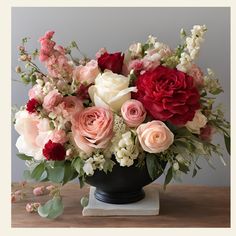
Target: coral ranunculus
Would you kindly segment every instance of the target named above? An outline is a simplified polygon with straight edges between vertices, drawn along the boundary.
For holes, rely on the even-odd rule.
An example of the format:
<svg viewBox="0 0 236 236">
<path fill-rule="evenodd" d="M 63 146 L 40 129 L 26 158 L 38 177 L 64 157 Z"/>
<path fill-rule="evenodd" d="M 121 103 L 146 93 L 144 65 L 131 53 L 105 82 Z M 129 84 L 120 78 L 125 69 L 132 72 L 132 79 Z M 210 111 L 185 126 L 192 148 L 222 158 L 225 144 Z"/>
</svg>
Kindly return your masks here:
<svg viewBox="0 0 236 236">
<path fill-rule="evenodd" d="M 175 69 L 172 69 L 160 66 L 155 69 L 155 70 L 146 72 L 138 77 L 136 84 L 138 91 L 134 96 L 134 98 L 142 102 L 145 108 L 155 119 L 163 121 L 169 121 L 175 125 L 184 125 L 187 121 L 191 121 L 195 115 L 195 111 L 201 107 L 199 102 L 200 98 L 199 92 L 193 83 L 193 78 L 182 72 Z"/>
<path fill-rule="evenodd" d="M 106 69 L 110 70 L 114 73 L 121 74 L 123 63 L 124 57 L 124 53 L 123 56 L 121 52 L 110 54 L 106 52 L 105 52 L 96 60 L 98 60 L 98 64 L 102 71 L 104 71 Z"/>
</svg>

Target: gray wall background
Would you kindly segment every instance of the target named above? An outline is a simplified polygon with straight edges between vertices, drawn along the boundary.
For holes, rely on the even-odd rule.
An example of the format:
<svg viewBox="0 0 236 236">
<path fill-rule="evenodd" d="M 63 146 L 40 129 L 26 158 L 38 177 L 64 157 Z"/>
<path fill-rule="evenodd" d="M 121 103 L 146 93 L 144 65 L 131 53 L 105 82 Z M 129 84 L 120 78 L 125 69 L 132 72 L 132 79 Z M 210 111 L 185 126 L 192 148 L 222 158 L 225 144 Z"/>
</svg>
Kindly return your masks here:
<svg viewBox="0 0 236 236">
<path fill-rule="evenodd" d="M 14 71 L 14 69 L 18 63 L 17 48 L 23 37 L 28 36 L 32 39 L 28 45 L 29 49 L 39 48 L 38 39 L 48 30 L 54 30 L 56 33 L 54 38 L 60 45 L 68 45 L 70 41 L 74 40 L 78 42 L 80 49 L 92 58 L 100 47 L 106 47 L 110 52 L 119 51 L 124 51 L 133 42 L 139 41 L 144 42 L 149 34 L 156 36 L 158 40 L 167 43 L 173 48 L 180 42 L 179 35 L 179 31 L 182 27 L 188 31 L 195 24 L 206 24 L 208 29 L 205 42 L 202 46 L 198 63 L 205 72 L 208 67 L 215 71 L 219 78 L 225 93 L 219 96 L 217 101 L 224 104 L 226 118 L 230 120 L 230 8 L 140 8 L 35 8 L 12 8 L 12 105 L 24 105 L 27 100 L 27 94 L 29 87 L 13 80 L 20 80 Z M 189 184 L 195 184 L 219 186 L 226 186 L 230 185 L 230 159 L 225 149 L 223 139 L 217 136 L 214 141 L 221 143 L 224 150 L 224 158 L 227 164 L 225 168 L 217 157 L 212 157 L 216 170 L 211 168 L 204 159 L 199 162 L 202 169 L 195 178 L 191 178 L 191 174 L 183 177 L 182 183 Z M 16 157 L 17 150 L 15 144 L 18 135 L 12 127 L 12 181 L 18 181 L 23 179 L 22 174 L 25 167 L 24 162 L 20 160 Z M 161 177 L 159 182 L 163 183 L 163 177 Z"/>
</svg>

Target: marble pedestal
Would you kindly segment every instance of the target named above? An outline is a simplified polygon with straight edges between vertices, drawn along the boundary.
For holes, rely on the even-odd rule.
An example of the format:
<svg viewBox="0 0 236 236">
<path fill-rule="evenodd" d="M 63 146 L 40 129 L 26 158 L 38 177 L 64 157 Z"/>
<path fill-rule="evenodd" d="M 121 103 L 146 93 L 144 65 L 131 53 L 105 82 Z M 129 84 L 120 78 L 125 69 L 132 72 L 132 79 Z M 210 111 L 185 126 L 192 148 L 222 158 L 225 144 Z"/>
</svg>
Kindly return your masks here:
<svg viewBox="0 0 236 236">
<path fill-rule="evenodd" d="M 95 199 L 94 194 L 95 189 L 94 187 L 90 187 L 89 201 L 88 205 L 84 208 L 82 212 L 83 216 L 110 216 L 131 215 L 158 215 L 159 213 L 159 193 L 157 189 L 153 189 L 149 188 L 145 189 L 144 187 L 145 194 L 145 198 L 139 201 L 134 203 L 124 204 L 111 204 L 102 202 Z"/>
</svg>

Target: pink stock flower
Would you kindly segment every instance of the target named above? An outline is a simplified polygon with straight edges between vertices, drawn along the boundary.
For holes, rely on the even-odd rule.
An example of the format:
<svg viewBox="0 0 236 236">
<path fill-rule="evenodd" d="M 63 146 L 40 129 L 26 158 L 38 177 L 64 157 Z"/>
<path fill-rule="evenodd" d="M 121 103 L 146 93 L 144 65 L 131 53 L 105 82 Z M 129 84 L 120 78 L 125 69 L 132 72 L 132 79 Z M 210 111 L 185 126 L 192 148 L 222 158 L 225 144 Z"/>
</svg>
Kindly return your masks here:
<svg viewBox="0 0 236 236">
<path fill-rule="evenodd" d="M 122 105 L 121 110 L 121 112 L 122 116 L 125 121 L 126 124 L 130 127 L 136 127 L 140 125 L 145 119 L 146 115 L 146 112 L 142 103 L 134 99 L 132 99 L 127 101 Z"/>
<path fill-rule="evenodd" d="M 89 84 L 94 83 L 95 79 L 99 73 L 98 65 L 97 61 L 93 60 L 91 60 L 84 66 L 81 65 L 76 67 L 73 72 L 73 76 L 75 80 L 79 81 L 80 83 L 84 83 Z"/>
<path fill-rule="evenodd" d="M 44 97 L 43 106 L 44 109 L 49 112 L 52 111 L 55 106 L 56 106 L 62 101 L 63 97 L 58 91 L 59 90 L 55 89 L 51 91 Z"/>
<path fill-rule="evenodd" d="M 196 87 L 199 88 L 203 87 L 204 84 L 203 73 L 199 67 L 197 65 L 193 64 L 188 74 L 192 77 L 193 77 L 193 82 Z"/>
<path fill-rule="evenodd" d="M 105 148 L 110 140 L 113 134 L 113 115 L 111 111 L 107 109 L 100 107 L 89 107 L 81 111 L 74 114 L 72 121 L 72 132 L 75 142 L 79 148 L 87 154 L 91 154 L 95 148 Z"/>
</svg>

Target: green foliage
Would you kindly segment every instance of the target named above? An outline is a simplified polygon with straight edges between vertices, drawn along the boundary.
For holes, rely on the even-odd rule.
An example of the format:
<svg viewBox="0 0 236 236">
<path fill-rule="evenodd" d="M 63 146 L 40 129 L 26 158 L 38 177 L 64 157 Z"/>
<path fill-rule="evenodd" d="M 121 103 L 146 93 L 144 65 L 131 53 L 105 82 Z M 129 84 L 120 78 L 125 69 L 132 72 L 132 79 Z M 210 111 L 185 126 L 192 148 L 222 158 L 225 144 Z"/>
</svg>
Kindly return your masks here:
<svg viewBox="0 0 236 236">
<path fill-rule="evenodd" d="M 114 163 L 111 159 L 106 159 L 103 165 L 103 170 L 106 174 L 107 173 L 109 172 L 107 171 L 112 172 L 113 166 L 115 165 L 115 161 Z"/>
<path fill-rule="evenodd" d="M 231 149 L 230 142 L 230 137 L 224 134 L 224 138 L 225 144 L 227 151 L 229 154 L 230 155 L 231 154 L 230 149 Z"/>
<path fill-rule="evenodd" d="M 62 202 L 62 200 L 60 196 L 54 196 L 53 199 L 52 199 L 47 202 L 46 202 L 44 206 L 40 206 L 38 209 L 38 213 L 41 217 L 50 219 L 54 219 L 61 215 L 63 213 L 64 209 Z"/>
<path fill-rule="evenodd" d="M 80 201 L 82 207 L 86 207 L 88 205 L 89 201 L 88 197 L 86 196 L 84 197 L 82 197 Z"/>
<path fill-rule="evenodd" d="M 32 156 L 28 156 L 22 153 L 17 153 L 19 154 L 15 154 L 22 160 L 31 160 L 34 158 Z"/>
<path fill-rule="evenodd" d="M 35 167 L 31 173 L 31 178 L 36 180 L 39 181 L 45 170 L 45 164 L 46 163 L 42 162 L 40 163 Z"/>
<path fill-rule="evenodd" d="M 155 154 L 147 153 L 146 156 L 146 163 L 149 175 L 150 176 L 152 180 L 154 180 L 160 176 L 160 175 L 163 171 L 163 169 L 159 161 L 159 157 Z"/>
<path fill-rule="evenodd" d="M 173 170 L 172 166 L 170 166 L 167 172 L 164 183 L 164 189 L 166 189 L 166 186 L 169 184 L 172 179 L 173 175 Z"/>
<path fill-rule="evenodd" d="M 64 177 L 62 183 L 65 184 L 78 176 L 78 174 L 72 165 L 70 161 L 66 161 L 64 164 Z"/>
<path fill-rule="evenodd" d="M 64 177 L 64 166 L 57 166 L 55 167 L 47 167 L 48 179 L 53 182 L 56 183 L 61 183 L 63 181 Z"/>
</svg>

